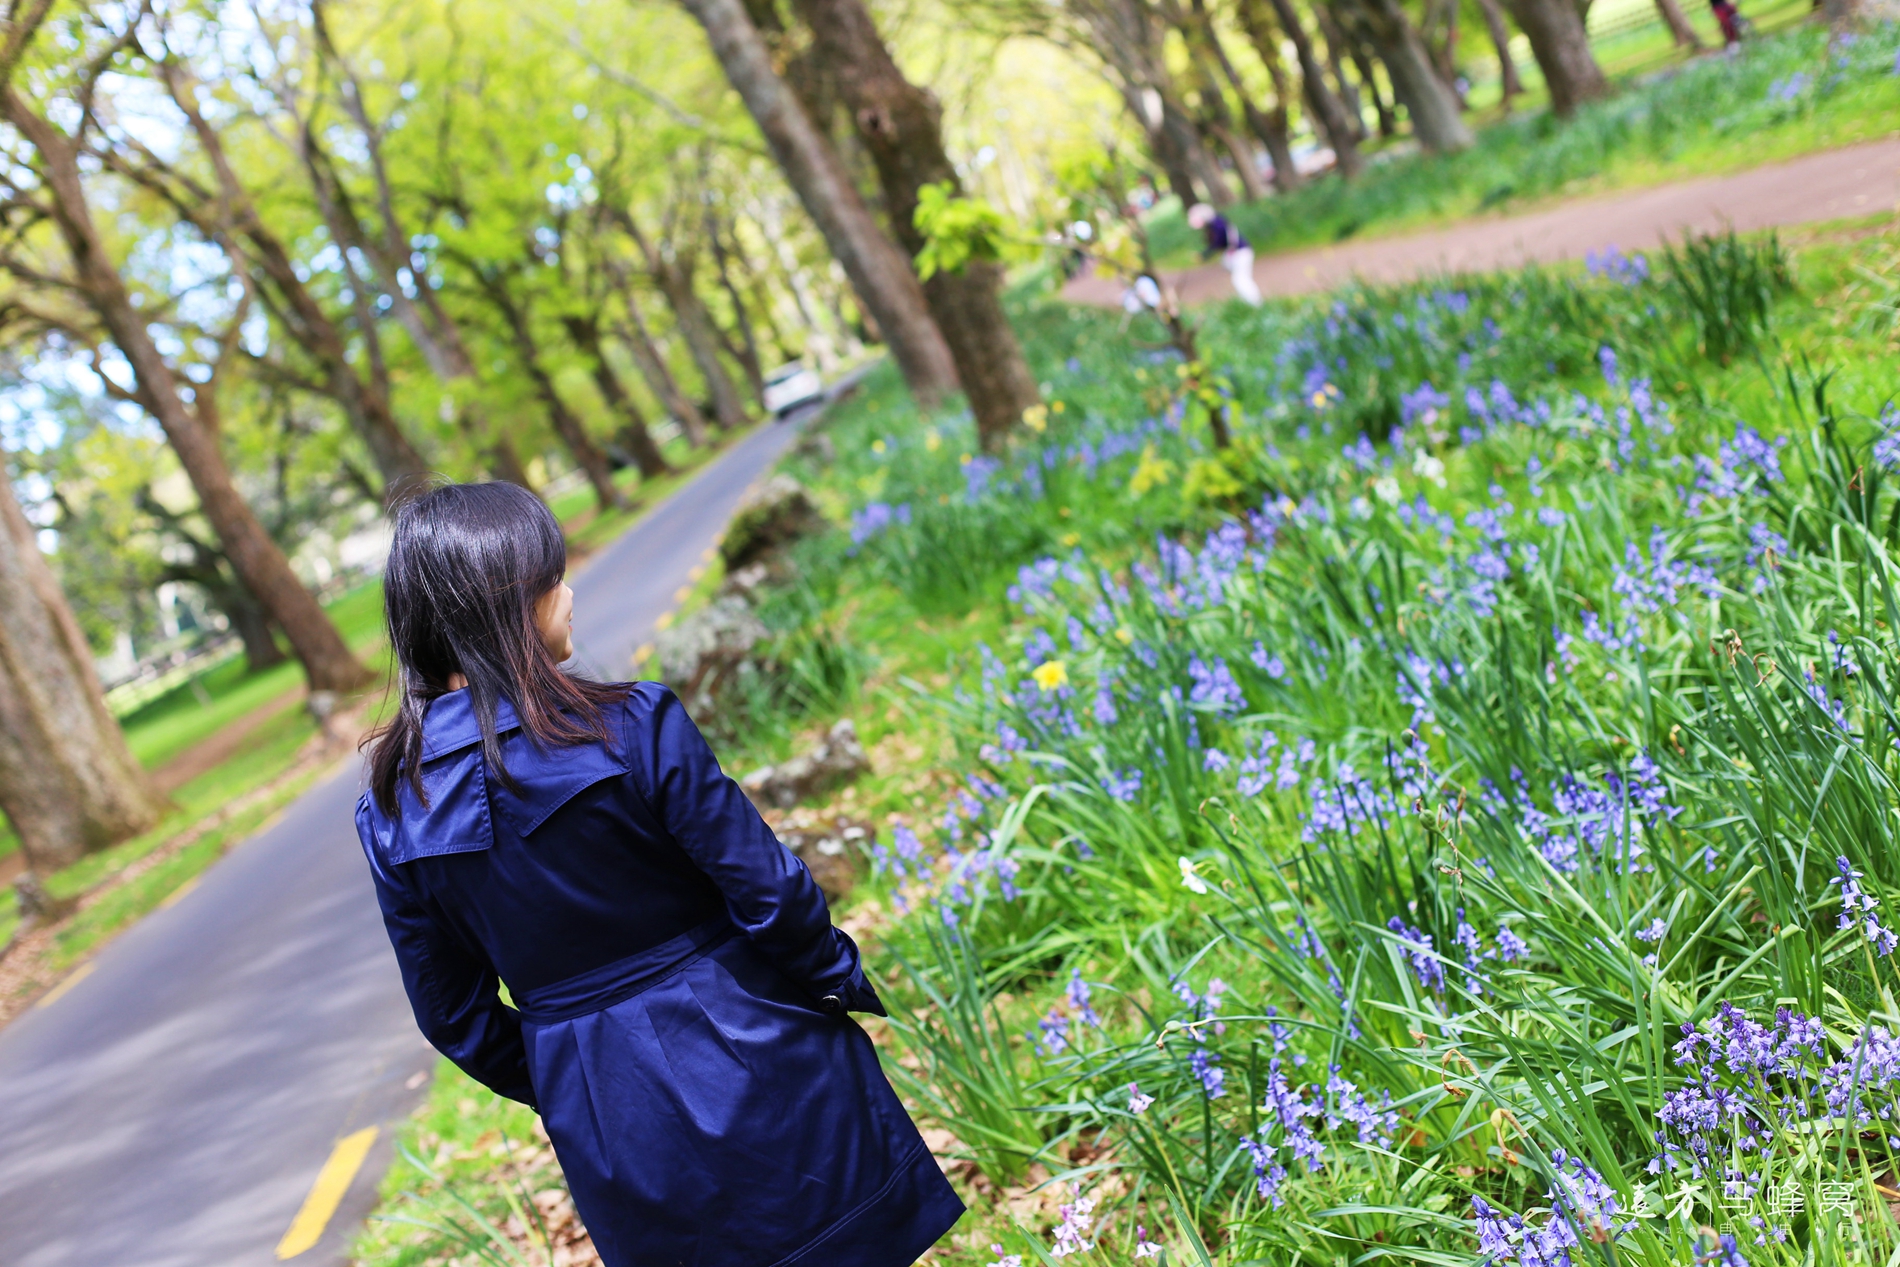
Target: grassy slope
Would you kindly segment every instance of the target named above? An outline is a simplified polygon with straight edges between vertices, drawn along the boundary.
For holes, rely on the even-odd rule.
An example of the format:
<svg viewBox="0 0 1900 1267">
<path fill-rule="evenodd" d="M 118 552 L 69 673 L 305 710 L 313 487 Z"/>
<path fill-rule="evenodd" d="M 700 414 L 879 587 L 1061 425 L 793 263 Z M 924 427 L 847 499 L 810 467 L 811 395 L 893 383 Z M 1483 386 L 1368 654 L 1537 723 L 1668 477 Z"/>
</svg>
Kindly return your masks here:
<svg viewBox="0 0 1900 1267">
<path fill-rule="evenodd" d="M 1748 43 L 1740 58 L 1711 56 L 1651 77 L 1608 101 L 1587 107 L 1562 127 L 1538 110 L 1483 127 L 1474 149 L 1455 156 L 1412 155 L 1381 162 L 1352 184 L 1325 179 L 1288 195 L 1238 207 L 1228 213 L 1263 253 L 1323 244 L 1358 236 L 1393 234 L 1481 214 L 1524 211 L 1549 201 L 1748 168 L 1801 154 L 1894 134 L 1900 120 L 1900 75 L 1893 74 L 1900 29 L 1893 26 L 1866 35 L 1848 52 L 1847 73 L 1838 80 L 1824 31 L 1805 25 Z M 1198 236 L 1188 229 L 1177 205 L 1168 204 L 1152 220 L 1153 245 L 1166 266 L 1183 267 L 1198 258 Z M 1786 100 L 1771 90 L 1801 75 L 1805 84 Z"/>
</svg>

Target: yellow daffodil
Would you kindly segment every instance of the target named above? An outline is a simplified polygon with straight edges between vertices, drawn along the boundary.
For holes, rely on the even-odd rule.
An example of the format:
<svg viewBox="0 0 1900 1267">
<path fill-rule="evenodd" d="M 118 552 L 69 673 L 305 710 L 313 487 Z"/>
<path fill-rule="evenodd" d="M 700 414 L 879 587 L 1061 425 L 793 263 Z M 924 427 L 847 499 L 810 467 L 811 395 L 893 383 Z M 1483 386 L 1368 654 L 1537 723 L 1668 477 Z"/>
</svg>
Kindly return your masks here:
<svg viewBox="0 0 1900 1267">
<path fill-rule="evenodd" d="M 925 447 L 928 452 L 936 452 L 942 447 L 942 439 L 937 429 L 931 428 L 925 432 Z"/>
<path fill-rule="evenodd" d="M 1024 409 L 1022 420 L 1025 426 L 1033 432 L 1040 433 L 1046 429 L 1049 412 L 1048 406 L 1040 403 Z"/>
<path fill-rule="evenodd" d="M 1043 692 L 1053 691 L 1069 682 L 1065 664 L 1061 661 L 1046 661 L 1034 669 L 1031 676 Z"/>
<path fill-rule="evenodd" d="M 887 448 L 886 442 L 881 438 L 873 442 L 871 447 L 873 452 L 880 455 L 886 452 Z"/>
<path fill-rule="evenodd" d="M 1132 644 L 1134 636 L 1131 630 L 1125 626 L 1116 629 L 1115 634 L 1116 639 L 1125 646 Z"/>
</svg>

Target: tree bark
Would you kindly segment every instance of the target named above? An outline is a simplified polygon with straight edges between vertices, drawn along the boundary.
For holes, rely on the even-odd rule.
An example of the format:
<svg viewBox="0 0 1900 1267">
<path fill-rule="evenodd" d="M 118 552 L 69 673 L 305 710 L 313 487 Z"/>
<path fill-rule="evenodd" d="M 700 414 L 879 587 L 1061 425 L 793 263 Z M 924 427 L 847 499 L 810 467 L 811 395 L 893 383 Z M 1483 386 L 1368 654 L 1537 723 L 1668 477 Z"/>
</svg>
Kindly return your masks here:
<svg viewBox="0 0 1900 1267">
<path fill-rule="evenodd" d="M 50 872 L 152 827 L 162 805 L 105 702 L 92 653 L 15 497 L 4 464 L 0 462 L 0 809 L 18 836 L 28 865 L 37 872 Z"/>
<path fill-rule="evenodd" d="M 1161 30 L 1147 0 L 1070 0 L 1069 8 L 1079 16 L 1088 29 L 1094 47 L 1114 75 L 1128 109 L 1145 130 L 1152 153 L 1184 206 L 1203 200 L 1217 206 L 1229 205 L 1234 198 L 1217 164 L 1208 153 L 1193 118 L 1180 99 L 1167 66 Z"/>
<path fill-rule="evenodd" d="M 634 362 L 662 407 L 678 422 L 693 447 L 702 447 L 707 441 L 705 421 L 696 404 L 679 388 L 648 328 L 633 292 L 624 275 L 616 270 L 615 281 L 626 307 L 627 322 L 617 330 Z"/>
<path fill-rule="evenodd" d="M 1278 49 L 1270 44 L 1260 52 L 1275 88 L 1276 103 L 1272 113 L 1263 111 L 1255 104 L 1212 23 L 1203 0 L 1193 0 L 1192 11 L 1204 35 L 1207 48 L 1240 101 L 1250 130 L 1267 150 L 1273 167 L 1272 184 L 1280 192 L 1289 192 L 1301 183 L 1291 154 L 1288 124 L 1288 88 Z"/>
<path fill-rule="evenodd" d="M 1859 23 L 1862 13 L 1862 0 L 1821 0 L 1820 10 L 1828 25 L 1837 31 L 1848 29 Z"/>
<path fill-rule="evenodd" d="M 922 187 L 945 182 L 960 193 L 960 180 L 942 145 L 940 107 L 933 95 L 911 84 L 897 68 L 861 0 L 799 0 L 800 7 L 877 169 L 894 237 L 913 259 L 926 243 L 914 220 Z M 949 346 L 975 419 L 981 444 L 987 451 L 1001 448 L 1026 410 L 1040 402 L 1040 391 L 1001 303 L 1002 268 L 979 260 L 956 272 L 940 271 L 923 284 L 931 313 Z"/>
<path fill-rule="evenodd" d="M 1569 117 L 1580 104 L 1607 96 L 1611 88 L 1591 52 L 1584 20 L 1571 0 L 1507 0 L 1511 13 L 1528 38 L 1550 94 L 1552 111 L 1559 117 Z"/>
<path fill-rule="evenodd" d="M 628 211 L 617 208 L 615 214 L 644 256 L 650 276 L 666 298 L 675 318 L 675 323 L 708 392 L 715 422 L 723 429 L 742 427 L 748 422 L 744 400 L 719 356 L 718 342 L 710 315 L 693 287 L 693 256 L 682 251 L 669 260 L 644 234 Z"/>
<path fill-rule="evenodd" d="M 1678 0 L 1656 0 L 1658 11 L 1677 46 L 1692 51 L 1698 51 L 1703 47 Z M 1498 0 L 1489 0 L 1494 6 Z"/>
<path fill-rule="evenodd" d="M 254 673 L 283 662 L 287 657 L 275 639 L 268 615 L 247 590 L 229 574 L 228 561 L 214 546 L 200 539 L 177 515 L 156 498 L 148 486 L 137 495 L 139 508 L 162 524 L 191 553 L 188 560 L 169 563 L 161 574 L 163 580 L 193 584 L 204 593 L 207 603 L 223 615 L 244 646 L 248 671 Z M 376 491 L 373 484 L 365 480 L 363 490 L 373 501 Z"/>
<path fill-rule="evenodd" d="M 1468 149 L 1475 139 L 1461 116 L 1456 97 L 1439 76 L 1420 37 L 1397 0 L 1346 0 L 1346 15 L 1374 46 L 1392 81 L 1394 94 L 1409 112 L 1414 133 L 1423 149 L 1436 154 Z M 1568 0 L 1547 0 L 1566 4 Z"/>
<path fill-rule="evenodd" d="M 1321 137 L 1334 152 L 1336 170 L 1347 179 L 1360 174 L 1365 164 L 1358 148 L 1358 128 L 1353 125 L 1343 104 L 1327 83 L 1324 69 L 1290 0 L 1271 0 L 1274 12 L 1289 41 L 1293 44 L 1300 69 L 1303 91 Z M 1278 50 L 1272 24 L 1260 7 L 1261 0 L 1242 0 L 1240 14 L 1244 29 L 1270 70 L 1278 64 Z"/>
<path fill-rule="evenodd" d="M 1503 103 L 1506 110 L 1510 109 L 1511 99 L 1524 91 L 1522 81 L 1510 51 L 1510 32 L 1499 0 L 1478 0 L 1480 10 L 1499 62 Z M 1674 5 L 1675 0 L 1658 0 L 1659 4 Z"/>
<path fill-rule="evenodd" d="M 1199 84 L 1202 126 L 1205 134 L 1220 142 L 1232 157 L 1245 201 L 1256 201 L 1269 195 L 1269 189 L 1259 172 L 1252 146 L 1237 134 L 1219 81 L 1209 63 L 1210 54 L 1204 39 L 1189 38 L 1189 52 Z M 1244 105 L 1251 109 L 1243 90 L 1240 95 Z"/>
<path fill-rule="evenodd" d="M 471 269 L 489 300 L 512 334 L 521 363 L 556 432 L 594 490 L 601 512 L 625 506 L 625 501 L 614 482 L 612 468 L 607 456 L 588 434 L 580 419 L 567 407 L 547 370 L 525 301 L 511 292 L 505 279 L 471 263 Z"/>
<path fill-rule="evenodd" d="M 738 0 L 680 0 L 706 30 L 714 52 L 762 132 L 779 165 L 849 277 L 861 301 L 874 317 L 914 397 L 923 408 L 934 408 L 957 387 L 956 367 L 945 339 L 932 320 L 922 288 L 903 255 L 879 229 L 838 156 L 773 67 L 768 50 Z"/>
<path fill-rule="evenodd" d="M 595 383 L 604 401 L 621 424 L 617 436 L 644 479 L 651 479 L 672 471 L 649 432 L 646 420 L 628 393 L 605 354 L 600 334 L 598 314 L 563 316 L 563 323 L 578 349 L 589 359 Z"/>
<path fill-rule="evenodd" d="M 214 431 L 184 405 L 179 384 L 106 251 L 92 217 L 80 176 L 76 144 L 34 111 L 16 89 L 7 88 L 0 100 L 5 116 L 41 156 L 50 213 L 73 262 L 75 287 L 131 368 L 137 384 L 136 398 L 160 423 L 238 577 L 285 632 L 313 690 L 349 691 L 367 685 L 374 676 L 351 652 L 315 598 L 298 579 L 283 554 L 237 490 Z"/>
<path fill-rule="evenodd" d="M 721 287 L 733 309 L 733 325 L 740 337 L 736 347 L 729 339 L 721 337 L 729 352 L 742 368 L 755 401 L 763 407 L 764 375 L 756 333 L 746 303 L 732 275 L 732 261 L 724 240 L 721 223 L 708 204 L 705 217 L 705 228 Z"/>
<path fill-rule="evenodd" d="M 1355 139 L 1363 144 L 1373 136 L 1364 122 L 1364 106 L 1357 88 L 1345 69 L 1346 62 L 1358 56 L 1356 46 L 1348 41 L 1329 5 L 1322 0 L 1315 0 L 1311 10 L 1324 39 L 1326 65 L 1347 115 Z M 1380 113 L 1381 135 L 1390 136 L 1388 117 Z M 1375 82 L 1373 86 L 1376 111 L 1385 111 L 1384 103 L 1378 99 Z M 1364 71 L 1362 61 L 1359 68 Z"/>
</svg>

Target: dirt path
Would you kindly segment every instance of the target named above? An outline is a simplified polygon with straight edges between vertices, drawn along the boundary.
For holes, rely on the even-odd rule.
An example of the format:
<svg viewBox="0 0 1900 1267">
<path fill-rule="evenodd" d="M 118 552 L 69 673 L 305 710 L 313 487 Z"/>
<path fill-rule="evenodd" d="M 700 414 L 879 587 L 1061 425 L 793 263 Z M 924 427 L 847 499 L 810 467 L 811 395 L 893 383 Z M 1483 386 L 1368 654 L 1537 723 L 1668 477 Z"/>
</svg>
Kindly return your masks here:
<svg viewBox="0 0 1900 1267">
<path fill-rule="evenodd" d="M 1611 245 L 1628 252 L 1652 249 L 1691 230 L 1716 231 L 1729 227 L 1744 232 L 1882 212 L 1900 213 L 1900 137 L 1893 137 L 1737 173 L 1585 199 L 1529 214 L 1474 220 L 1423 233 L 1261 256 L 1254 272 L 1264 294 L 1291 295 L 1327 290 L 1356 278 L 1387 284 L 1439 273 L 1495 270 L 1529 263 L 1577 259 Z M 1218 263 L 1166 275 L 1186 304 L 1226 298 L 1234 292 Z M 1118 306 L 1123 286 L 1109 277 L 1086 276 L 1068 283 L 1062 295 L 1073 302 Z"/>
</svg>

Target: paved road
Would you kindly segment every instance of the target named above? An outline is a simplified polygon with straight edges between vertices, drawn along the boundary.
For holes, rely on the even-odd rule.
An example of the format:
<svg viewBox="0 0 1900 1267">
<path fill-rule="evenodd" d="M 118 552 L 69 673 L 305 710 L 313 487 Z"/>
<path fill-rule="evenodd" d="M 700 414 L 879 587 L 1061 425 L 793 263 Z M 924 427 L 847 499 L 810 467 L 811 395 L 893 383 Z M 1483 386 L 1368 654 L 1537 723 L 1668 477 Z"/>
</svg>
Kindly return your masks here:
<svg viewBox="0 0 1900 1267">
<path fill-rule="evenodd" d="M 4 1267 L 261 1267 L 268 1264 L 337 1140 L 366 1126 L 383 1129 L 319 1243 L 293 1260 L 299 1264 L 339 1264 L 390 1157 L 392 1128 L 421 1098 L 435 1057 L 415 1029 L 378 916 L 351 820 L 359 770 L 348 761 L 217 866 L 177 905 L 153 914 L 96 955 L 91 973 L 46 1007 L 32 1009 L 0 1034 L 0 1264 Z M 798 427 L 776 424 L 752 433 L 621 539 L 596 554 L 574 577 L 576 643 L 588 666 L 603 676 L 626 677 L 628 660 L 724 525 L 744 489 L 784 451 Z"/>
<path fill-rule="evenodd" d="M 1739 233 L 1877 213 L 1900 214 L 1900 136 L 1814 154 L 1737 173 L 1588 198 L 1525 215 L 1473 219 L 1433 231 L 1260 256 L 1253 271 L 1264 294 L 1290 295 L 1328 290 L 1356 278 L 1382 284 L 1434 274 L 1511 268 L 1527 263 L 1577 259 L 1611 245 L 1628 252 L 1653 249 L 1690 231 L 1710 232 L 1732 227 Z M 1218 263 L 1166 275 L 1186 304 L 1231 297 L 1234 291 Z M 1070 283 L 1062 293 L 1072 301 L 1118 307 L 1123 286 L 1112 279 L 1086 275 Z"/>
</svg>

